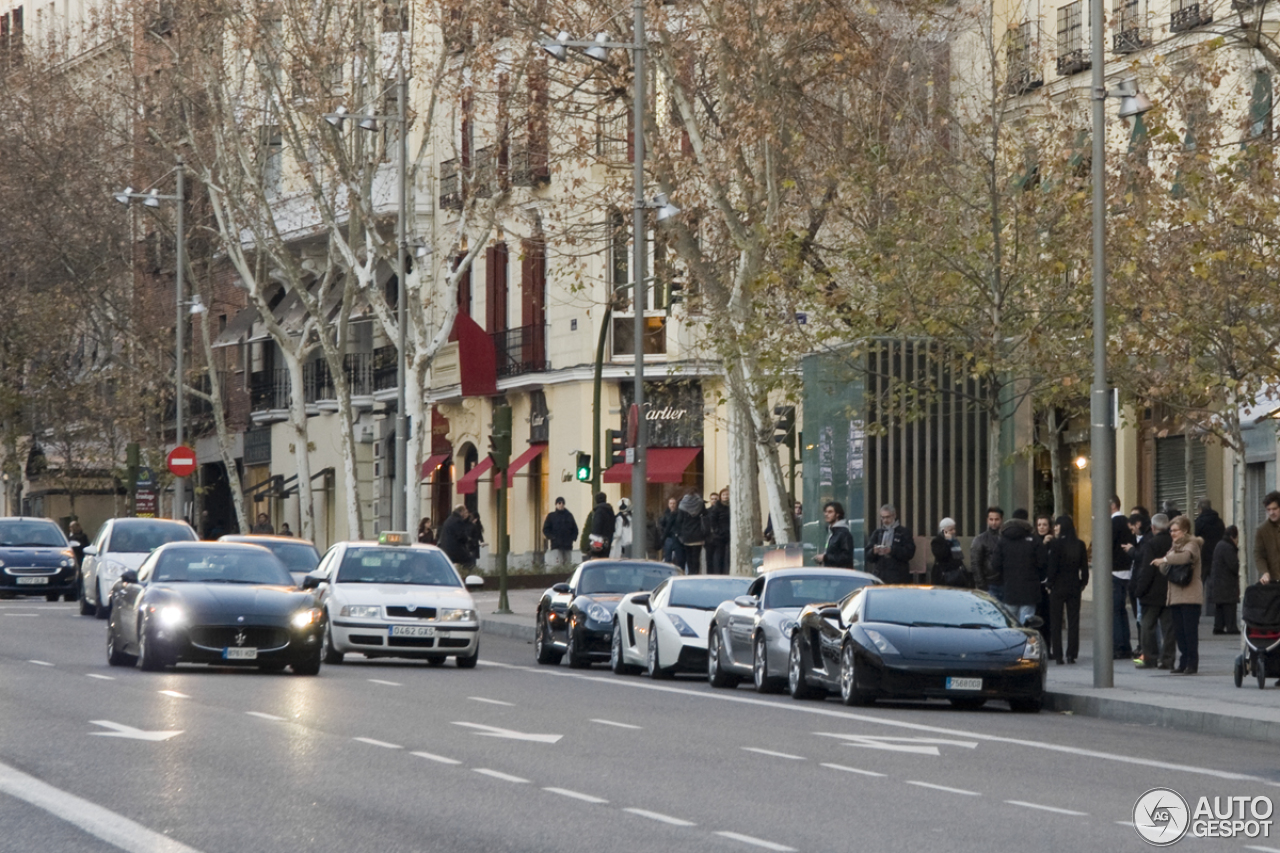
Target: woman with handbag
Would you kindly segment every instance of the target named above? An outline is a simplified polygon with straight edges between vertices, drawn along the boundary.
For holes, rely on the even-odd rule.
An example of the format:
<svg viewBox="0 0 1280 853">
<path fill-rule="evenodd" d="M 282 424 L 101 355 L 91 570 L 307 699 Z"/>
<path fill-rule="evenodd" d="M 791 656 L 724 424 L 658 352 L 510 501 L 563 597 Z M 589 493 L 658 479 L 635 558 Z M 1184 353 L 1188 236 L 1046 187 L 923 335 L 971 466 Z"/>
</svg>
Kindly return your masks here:
<svg viewBox="0 0 1280 853">
<path fill-rule="evenodd" d="M 1046 584 L 1049 590 L 1050 606 L 1050 654 L 1057 664 L 1064 663 L 1064 650 L 1062 644 L 1062 629 L 1065 622 L 1067 630 L 1067 642 L 1065 652 L 1066 663 L 1074 664 L 1078 655 L 1081 595 L 1089 580 L 1089 566 L 1086 546 L 1078 537 L 1071 516 L 1063 515 L 1056 518 L 1053 536 L 1047 544 Z"/>
<path fill-rule="evenodd" d="M 1170 530 L 1174 544 L 1165 556 L 1151 561 L 1168 580 L 1167 605 L 1172 615 L 1174 632 L 1181 655 L 1173 674 L 1196 674 L 1198 670 L 1198 622 L 1203 604 L 1201 553 L 1202 539 L 1192 536 L 1192 522 L 1186 515 L 1180 515 L 1171 522 Z"/>
<path fill-rule="evenodd" d="M 935 562 L 934 575 L 937 583 L 947 586 L 970 588 L 974 586 L 972 577 L 964 564 L 962 548 L 956 534 L 956 522 L 948 517 L 940 522 L 938 533 L 931 542 L 931 551 Z"/>
</svg>

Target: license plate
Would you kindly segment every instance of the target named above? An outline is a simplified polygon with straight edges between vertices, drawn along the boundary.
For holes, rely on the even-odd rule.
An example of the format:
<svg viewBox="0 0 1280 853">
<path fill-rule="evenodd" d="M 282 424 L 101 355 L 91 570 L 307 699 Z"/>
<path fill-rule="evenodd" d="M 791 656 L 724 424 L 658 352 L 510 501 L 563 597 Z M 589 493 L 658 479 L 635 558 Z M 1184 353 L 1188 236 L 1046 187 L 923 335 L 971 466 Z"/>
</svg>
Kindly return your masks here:
<svg viewBox="0 0 1280 853">
<path fill-rule="evenodd" d="M 436 636 L 436 628 L 429 626 L 400 626 L 398 625 L 389 627 L 389 636 L 394 637 L 405 637 L 428 638 Z"/>
<path fill-rule="evenodd" d="M 948 677 L 946 680 L 946 689 L 951 690 L 981 691 L 983 687 L 982 678 L 964 678 Z"/>
<path fill-rule="evenodd" d="M 47 585 L 49 581 L 48 577 L 39 576 L 37 577 L 21 577 L 17 578 L 17 584 L 22 585 Z"/>
<path fill-rule="evenodd" d="M 258 652 L 257 648 L 253 647 L 228 647 L 223 649 L 223 658 L 227 660 L 252 660 L 257 658 Z"/>
</svg>

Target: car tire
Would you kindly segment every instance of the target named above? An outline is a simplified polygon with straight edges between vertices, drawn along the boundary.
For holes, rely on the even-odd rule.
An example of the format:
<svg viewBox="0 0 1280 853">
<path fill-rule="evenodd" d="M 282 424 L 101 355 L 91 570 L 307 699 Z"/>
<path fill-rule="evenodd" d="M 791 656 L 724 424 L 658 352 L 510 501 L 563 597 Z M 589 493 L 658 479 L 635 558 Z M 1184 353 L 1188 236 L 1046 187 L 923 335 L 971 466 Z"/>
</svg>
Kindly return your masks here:
<svg viewBox="0 0 1280 853">
<path fill-rule="evenodd" d="M 425 659 L 427 665 L 431 667 L 439 667 L 444 665 L 447 659 L 446 656 L 434 655 Z"/>
<path fill-rule="evenodd" d="M 106 648 L 108 665 L 116 667 L 132 666 L 136 664 L 136 658 L 132 655 L 126 653 L 120 650 L 116 643 L 115 632 L 110 626 L 107 632 Z"/>
<path fill-rule="evenodd" d="M 816 698 L 820 692 L 807 682 L 806 667 L 798 635 L 793 635 L 788 656 L 788 692 L 794 700 L 804 700 Z"/>
<path fill-rule="evenodd" d="M 986 703 L 987 699 L 979 697 L 953 697 L 948 700 L 953 707 L 960 710 L 975 711 L 981 709 Z"/>
<path fill-rule="evenodd" d="M 840 689 L 840 697 L 843 704 L 847 706 L 859 706 L 872 704 L 875 700 L 862 692 L 857 688 L 857 674 L 856 653 L 853 644 L 846 642 L 841 654 Z"/>
<path fill-rule="evenodd" d="M 708 661 L 707 670 L 709 683 L 712 687 L 725 689 L 736 688 L 739 682 L 739 678 L 727 672 L 721 665 L 721 659 L 723 648 L 718 626 L 712 625 L 708 637 Z"/>
<path fill-rule="evenodd" d="M 474 669 L 477 665 L 479 657 L 479 648 L 478 642 L 472 654 L 465 656 L 460 655 L 455 657 L 457 667 L 463 669 Z"/>
<path fill-rule="evenodd" d="M 535 651 L 537 663 L 544 665 L 558 665 L 562 658 L 563 653 L 556 651 L 550 633 L 550 628 L 544 616 L 539 612 L 538 619 L 538 626 L 535 636 Z"/>
<path fill-rule="evenodd" d="M 139 653 L 137 661 L 139 668 L 148 672 L 155 672 L 164 669 L 165 663 L 161 658 L 153 638 L 151 638 L 149 630 L 144 626 L 139 635 Z"/>
<path fill-rule="evenodd" d="M 97 619 L 104 620 L 108 618 L 110 614 L 111 607 L 109 598 L 103 594 L 101 579 L 96 582 L 97 588 L 97 602 L 94 612 Z"/>
<path fill-rule="evenodd" d="M 83 577 L 79 577 L 77 582 L 78 590 L 79 611 L 80 615 L 85 616 L 93 615 L 95 611 L 94 606 L 87 599 L 85 592 Z"/>
<path fill-rule="evenodd" d="M 655 626 L 651 623 L 649 627 L 649 637 L 647 653 L 647 673 L 650 678 L 656 680 L 666 680 L 672 677 L 671 671 L 660 667 L 660 652 L 658 639 Z"/>
<path fill-rule="evenodd" d="M 336 649 L 333 643 L 329 620 L 326 619 L 322 644 L 322 663 L 334 665 L 341 664 L 344 658 L 344 654 Z"/>
<path fill-rule="evenodd" d="M 613 673 L 619 675 L 625 675 L 634 674 L 638 668 L 625 662 L 623 643 L 623 630 L 620 622 L 615 621 L 611 638 L 610 668 Z"/>
<path fill-rule="evenodd" d="M 1039 697 L 1032 697 L 1009 700 L 1010 709 L 1014 712 L 1019 713 L 1038 714 L 1042 710 L 1043 704 L 1043 696 Z"/>
<path fill-rule="evenodd" d="M 785 680 L 769 674 L 766 637 L 761 629 L 756 635 L 753 645 L 753 684 L 757 693 L 768 694 L 781 692 L 784 688 Z"/>
<path fill-rule="evenodd" d="M 591 667 L 591 661 L 588 655 L 582 652 L 580 648 L 580 642 L 576 625 L 571 621 L 568 628 L 566 638 L 566 650 L 565 654 L 568 659 L 569 668 L 584 669 Z"/>
</svg>

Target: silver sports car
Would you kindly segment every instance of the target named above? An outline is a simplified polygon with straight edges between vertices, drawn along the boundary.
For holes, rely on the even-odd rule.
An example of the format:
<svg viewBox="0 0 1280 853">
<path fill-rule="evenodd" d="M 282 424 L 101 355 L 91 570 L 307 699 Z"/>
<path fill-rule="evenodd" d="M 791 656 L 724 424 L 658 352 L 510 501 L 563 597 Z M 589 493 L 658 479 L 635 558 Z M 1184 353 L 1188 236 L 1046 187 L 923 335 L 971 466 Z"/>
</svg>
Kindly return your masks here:
<svg viewBox="0 0 1280 853">
<path fill-rule="evenodd" d="M 870 573 L 838 568 L 791 568 L 766 572 L 755 580 L 745 594 L 721 604 L 713 615 L 708 637 L 708 676 L 712 687 L 732 688 L 745 678 L 751 678 L 758 693 L 779 692 L 785 687 L 790 640 L 801 609 L 808 604 L 839 601 L 857 588 L 881 582 Z"/>
</svg>

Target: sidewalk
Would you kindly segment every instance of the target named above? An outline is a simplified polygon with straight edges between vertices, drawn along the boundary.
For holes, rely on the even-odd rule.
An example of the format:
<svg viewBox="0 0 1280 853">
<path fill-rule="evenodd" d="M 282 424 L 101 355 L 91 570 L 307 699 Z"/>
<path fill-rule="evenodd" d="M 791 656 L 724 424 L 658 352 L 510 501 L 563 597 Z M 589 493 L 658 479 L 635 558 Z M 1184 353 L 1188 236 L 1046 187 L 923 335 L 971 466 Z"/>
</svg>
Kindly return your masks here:
<svg viewBox="0 0 1280 853">
<path fill-rule="evenodd" d="M 1265 690 L 1258 690 L 1256 679 L 1246 676 L 1243 688 L 1235 688 L 1231 669 L 1241 646 L 1239 636 L 1213 636 L 1211 618 L 1200 620 L 1200 664 L 1197 676 L 1178 676 L 1163 670 L 1136 670 L 1131 660 L 1114 660 L 1114 688 L 1093 689 L 1093 606 L 1088 600 L 1082 604 L 1081 655 L 1076 665 L 1049 664 L 1046 709 L 1151 726 L 1161 726 L 1234 738 L 1280 743 L 1280 691 L 1270 679 Z M 497 592 L 487 590 L 474 595 L 481 614 L 482 632 L 533 642 L 534 614 L 542 590 L 511 590 L 507 596 L 512 615 L 496 615 Z"/>
</svg>

